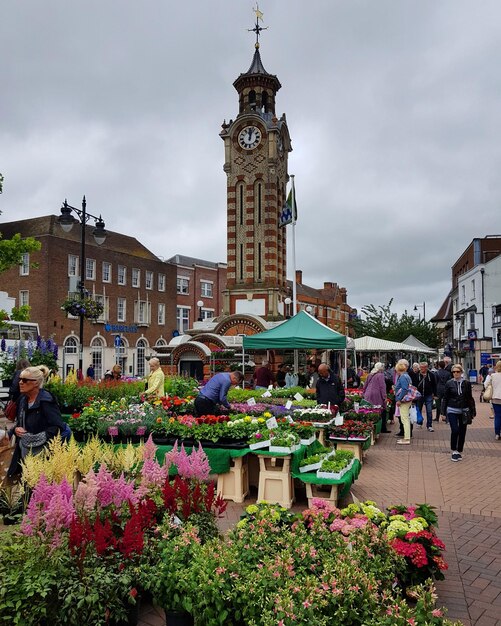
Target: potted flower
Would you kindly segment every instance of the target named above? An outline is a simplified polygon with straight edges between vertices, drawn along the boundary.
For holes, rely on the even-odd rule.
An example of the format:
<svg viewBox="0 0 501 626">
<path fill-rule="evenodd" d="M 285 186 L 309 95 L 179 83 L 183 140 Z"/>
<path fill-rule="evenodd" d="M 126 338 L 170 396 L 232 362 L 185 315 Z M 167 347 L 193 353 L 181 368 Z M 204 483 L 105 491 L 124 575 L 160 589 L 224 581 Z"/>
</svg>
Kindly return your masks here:
<svg viewBox="0 0 501 626">
<path fill-rule="evenodd" d="M 300 439 L 298 435 L 292 432 L 275 431 L 275 433 L 271 440 L 269 451 L 273 453 L 290 454 L 299 448 Z"/>
<path fill-rule="evenodd" d="M 248 440 L 249 449 L 254 450 L 261 449 L 269 447 L 271 442 L 270 439 L 270 432 L 267 428 L 262 428 L 254 433 Z"/>
<path fill-rule="evenodd" d="M 104 311 L 103 304 L 89 297 L 84 297 L 77 295 L 67 299 L 62 303 L 61 308 L 62 310 L 71 315 L 76 317 L 81 316 L 87 319 L 93 319 L 95 320 L 100 318 Z"/>
<path fill-rule="evenodd" d="M 14 525 L 20 523 L 25 506 L 25 491 L 17 485 L 6 485 L 0 489 L 0 514 L 3 518 L 4 525 Z"/>
</svg>

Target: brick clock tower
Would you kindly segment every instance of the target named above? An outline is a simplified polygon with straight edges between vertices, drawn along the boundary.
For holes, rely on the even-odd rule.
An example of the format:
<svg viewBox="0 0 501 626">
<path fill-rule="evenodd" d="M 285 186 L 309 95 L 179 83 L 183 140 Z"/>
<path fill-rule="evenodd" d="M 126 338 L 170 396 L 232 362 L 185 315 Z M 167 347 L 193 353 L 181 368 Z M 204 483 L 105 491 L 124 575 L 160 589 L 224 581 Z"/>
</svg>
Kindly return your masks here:
<svg viewBox="0 0 501 626">
<path fill-rule="evenodd" d="M 281 85 L 276 76 L 268 73 L 262 65 L 259 48 L 259 38 L 262 28 L 259 22 L 263 15 L 256 9 L 256 26 L 251 30 L 257 34 L 254 56 L 249 70 L 238 77 L 233 84 L 239 96 L 239 112 L 235 120 L 223 123 L 220 135 L 225 143 L 225 162 L 223 168 L 227 176 L 227 285 L 223 295 L 224 314 L 255 314 L 270 320 L 281 319 L 284 314 L 284 300 L 286 296 L 286 227 L 279 227 L 279 215 L 286 201 L 286 194 L 288 153 L 292 150 L 290 138 L 284 113 L 278 120 L 275 111 L 275 97 Z"/>
</svg>

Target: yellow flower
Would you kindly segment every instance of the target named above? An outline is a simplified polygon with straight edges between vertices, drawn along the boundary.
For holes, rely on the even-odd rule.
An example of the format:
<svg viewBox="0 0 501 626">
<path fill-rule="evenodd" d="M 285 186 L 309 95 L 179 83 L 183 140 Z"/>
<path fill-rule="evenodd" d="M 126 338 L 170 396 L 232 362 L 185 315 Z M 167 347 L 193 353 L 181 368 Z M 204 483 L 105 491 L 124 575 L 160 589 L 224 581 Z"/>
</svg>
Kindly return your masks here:
<svg viewBox="0 0 501 626">
<path fill-rule="evenodd" d="M 268 411 L 267 411 L 263 413 L 263 416 L 266 418 L 271 418 L 272 416 L 272 414 Z"/>
<path fill-rule="evenodd" d="M 106 406 L 102 406 L 100 410 L 102 412 L 106 412 L 107 410 Z"/>
<path fill-rule="evenodd" d="M 247 415 L 244 419 L 244 422 L 248 423 L 252 422 L 252 417 L 248 416 Z"/>
<path fill-rule="evenodd" d="M 264 423 L 266 420 L 264 418 L 260 417 L 257 419 L 258 423 Z"/>
<path fill-rule="evenodd" d="M 159 416 L 156 420 L 156 422 L 160 424 L 161 422 L 162 424 L 162 418 L 160 417 Z"/>
</svg>

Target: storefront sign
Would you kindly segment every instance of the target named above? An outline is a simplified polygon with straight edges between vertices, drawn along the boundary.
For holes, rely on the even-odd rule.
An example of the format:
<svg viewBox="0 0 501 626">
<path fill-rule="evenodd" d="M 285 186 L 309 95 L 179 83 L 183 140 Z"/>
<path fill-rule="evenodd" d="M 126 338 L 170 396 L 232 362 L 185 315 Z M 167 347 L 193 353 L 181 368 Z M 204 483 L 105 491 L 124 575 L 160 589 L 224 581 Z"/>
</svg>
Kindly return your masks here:
<svg viewBox="0 0 501 626">
<path fill-rule="evenodd" d="M 138 328 L 136 325 L 132 325 L 128 326 L 129 325 L 111 324 L 106 324 L 104 328 L 106 332 L 121 333 L 138 333 Z"/>
</svg>

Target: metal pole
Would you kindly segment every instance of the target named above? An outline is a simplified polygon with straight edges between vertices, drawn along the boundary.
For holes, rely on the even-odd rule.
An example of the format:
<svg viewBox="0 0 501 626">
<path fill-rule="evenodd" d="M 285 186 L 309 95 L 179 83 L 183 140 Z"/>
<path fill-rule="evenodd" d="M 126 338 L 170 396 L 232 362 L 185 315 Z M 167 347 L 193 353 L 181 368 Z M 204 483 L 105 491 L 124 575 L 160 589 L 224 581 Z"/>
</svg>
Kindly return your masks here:
<svg viewBox="0 0 501 626">
<path fill-rule="evenodd" d="M 423 321 L 426 321 L 426 312 L 425 303 L 423 300 Z"/>
<path fill-rule="evenodd" d="M 80 281 L 79 290 L 81 299 L 83 300 L 85 296 L 85 283 L 86 261 L 85 257 L 86 229 L 86 199 L 84 194 L 82 202 L 82 215 L 80 216 L 81 230 L 81 253 L 80 276 Z M 80 376 L 83 378 L 83 353 L 84 331 L 84 317 L 82 313 L 80 313 L 79 338 L 80 342 L 79 363 Z"/>
</svg>

